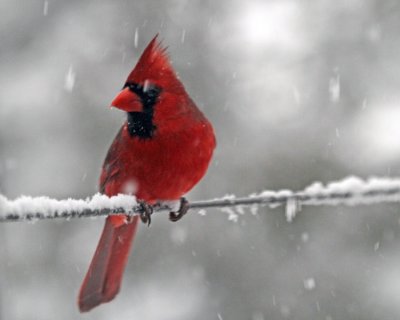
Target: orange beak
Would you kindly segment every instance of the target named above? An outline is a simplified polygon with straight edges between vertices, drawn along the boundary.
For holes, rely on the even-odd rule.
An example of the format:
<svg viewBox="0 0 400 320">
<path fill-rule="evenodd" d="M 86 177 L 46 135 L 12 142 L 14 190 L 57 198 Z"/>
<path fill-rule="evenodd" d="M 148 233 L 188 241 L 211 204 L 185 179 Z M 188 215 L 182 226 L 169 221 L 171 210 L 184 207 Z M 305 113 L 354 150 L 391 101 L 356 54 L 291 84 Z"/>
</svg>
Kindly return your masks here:
<svg viewBox="0 0 400 320">
<path fill-rule="evenodd" d="M 111 107 L 115 107 L 124 111 L 129 112 L 141 112 L 142 110 L 142 104 L 139 97 L 135 94 L 128 89 L 130 88 L 124 88 L 114 99 L 111 104 Z"/>
</svg>

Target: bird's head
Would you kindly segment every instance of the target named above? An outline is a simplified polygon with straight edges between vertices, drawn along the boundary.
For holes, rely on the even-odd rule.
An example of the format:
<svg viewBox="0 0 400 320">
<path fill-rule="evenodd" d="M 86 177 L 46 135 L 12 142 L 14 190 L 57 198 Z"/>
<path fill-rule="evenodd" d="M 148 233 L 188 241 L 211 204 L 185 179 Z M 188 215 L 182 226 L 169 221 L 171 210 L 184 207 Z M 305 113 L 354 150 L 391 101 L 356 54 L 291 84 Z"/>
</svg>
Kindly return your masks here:
<svg viewBox="0 0 400 320">
<path fill-rule="evenodd" d="M 136 65 L 129 75 L 122 89 L 112 102 L 111 105 L 127 112 L 153 112 L 156 105 L 162 99 L 170 94 L 177 95 L 185 93 L 184 87 L 177 77 L 169 61 L 166 50 L 157 39 L 157 34 L 151 41 L 143 52 Z"/>
</svg>

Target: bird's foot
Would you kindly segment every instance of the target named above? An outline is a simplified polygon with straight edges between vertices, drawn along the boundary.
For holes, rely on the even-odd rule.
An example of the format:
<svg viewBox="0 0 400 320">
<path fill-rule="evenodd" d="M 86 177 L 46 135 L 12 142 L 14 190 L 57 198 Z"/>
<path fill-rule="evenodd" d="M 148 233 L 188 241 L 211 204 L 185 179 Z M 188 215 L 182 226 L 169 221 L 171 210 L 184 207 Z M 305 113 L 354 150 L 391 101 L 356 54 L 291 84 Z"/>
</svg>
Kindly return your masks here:
<svg viewBox="0 0 400 320">
<path fill-rule="evenodd" d="M 186 198 L 182 197 L 180 200 L 180 206 L 178 211 L 173 211 L 169 213 L 169 219 L 173 222 L 175 222 L 179 220 L 188 212 L 189 208 L 190 208 L 189 203 Z"/>
<path fill-rule="evenodd" d="M 153 211 L 153 207 L 144 201 L 138 201 L 141 210 L 140 214 L 140 218 L 143 223 L 148 225 L 149 227 L 151 223 L 151 216 L 154 210 Z"/>
</svg>

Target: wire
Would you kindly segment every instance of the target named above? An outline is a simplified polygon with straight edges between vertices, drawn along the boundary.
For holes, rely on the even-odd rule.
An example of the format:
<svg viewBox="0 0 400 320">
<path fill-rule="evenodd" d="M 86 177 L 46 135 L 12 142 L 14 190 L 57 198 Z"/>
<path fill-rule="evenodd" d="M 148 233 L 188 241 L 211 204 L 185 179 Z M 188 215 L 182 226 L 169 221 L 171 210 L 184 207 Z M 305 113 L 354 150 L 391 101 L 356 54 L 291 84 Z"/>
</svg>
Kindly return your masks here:
<svg viewBox="0 0 400 320">
<path fill-rule="evenodd" d="M 189 209 L 223 208 L 232 207 L 240 208 L 244 206 L 253 208 L 260 205 L 273 208 L 282 205 L 286 205 L 286 220 L 291 221 L 303 206 L 342 205 L 367 205 L 378 203 L 400 202 L 400 179 L 392 178 L 372 178 L 365 181 L 356 177 L 351 177 L 324 185 L 318 182 L 312 184 L 303 190 L 295 192 L 290 190 L 266 191 L 246 197 L 238 198 L 234 196 L 230 196 L 209 200 L 189 202 Z M 105 216 L 116 214 L 122 214 L 135 215 L 143 212 L 143 206 L 137 202 L 135 196 L 121 195 L 110 197 L 98 194 L 85 200 L 77 199 L 56 200 L 46 197 L 31 197 L 23 196 L 11 201 L 0 195 L 0 222 L 53 219 L 58 218 L 66 219 Z M 178 203 L 169 201 L 154 205 L 154 212 L 165 211 L 171 211 Z M 223 210 L 229 212 L 232 220 L 236 220 L 235 210 Z M 240 214 L 243 210 L 237 210 Z"/>
</svg>

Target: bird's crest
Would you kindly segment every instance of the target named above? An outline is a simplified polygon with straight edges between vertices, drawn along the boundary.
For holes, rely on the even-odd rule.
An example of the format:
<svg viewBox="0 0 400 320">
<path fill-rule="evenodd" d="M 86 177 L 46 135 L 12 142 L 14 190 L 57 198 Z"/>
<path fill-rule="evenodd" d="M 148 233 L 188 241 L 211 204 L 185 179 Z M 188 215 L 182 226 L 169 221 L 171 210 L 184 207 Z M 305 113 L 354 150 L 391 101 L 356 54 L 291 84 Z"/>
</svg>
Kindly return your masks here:
<svg viewBox="0 0 400 320">
<path fill-rule="evenodd" d="M 164 88 L 173 91 L 183 89 L 183 85 L 179 80 L 169 60 L 166 47 L 164 47 L 158 39 L 158 33 L 150 42 L 142 54 L 133 70 L 131 72 L 128 77 L 127 82 L 143 84 L 147 81 L 149 81 Z"/>
</svg>

